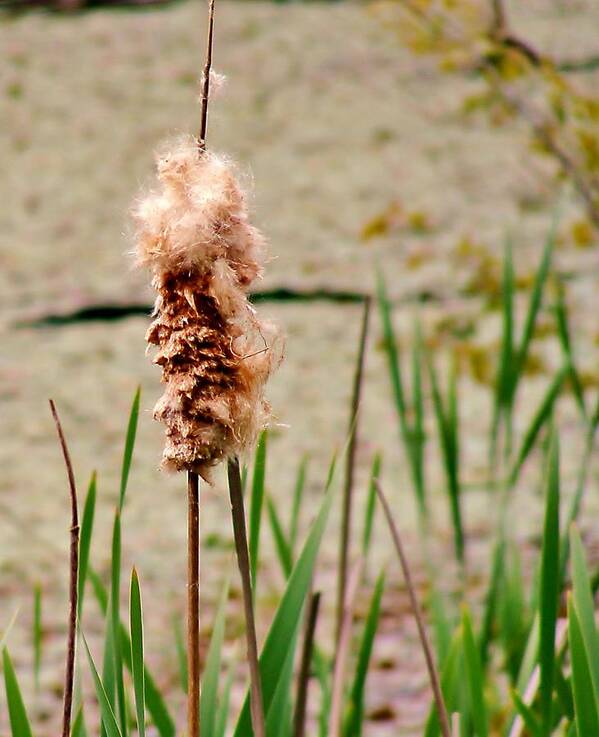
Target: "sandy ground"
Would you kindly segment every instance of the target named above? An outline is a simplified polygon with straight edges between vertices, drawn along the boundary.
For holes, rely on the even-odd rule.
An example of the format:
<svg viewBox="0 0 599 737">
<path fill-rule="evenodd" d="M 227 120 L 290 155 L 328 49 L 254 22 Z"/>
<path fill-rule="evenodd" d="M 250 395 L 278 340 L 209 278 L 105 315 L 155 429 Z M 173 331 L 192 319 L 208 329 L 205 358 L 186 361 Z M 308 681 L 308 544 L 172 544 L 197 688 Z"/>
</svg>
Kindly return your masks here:
<svg viewBox="0 0 599 737">
<path fill-rule="evenodd" d="M 164 684 L 174 683 L 176 667 L 169 621 L 182 612 L 185 526 L 183 479 L 163 477 L 157 470 L 162 433 L 149 416 L 159 391 L 158 372 L 144 356 L 145 318 L 41 328 L 17 327 L 16 323 L 93 304 L 150 302 L 145 276 L 130 268 L 127 208 L 151 172 L 153 149 L 166 137 L 198 128 L 197 83 L 205 25 L 198 6 L 188 2 L 152 12 L 96 12 L 68 17 L 37 14 L 0 20 L 2 120 L 0 146 L 4 186 L 0 203 L 0 413 L 0 626 L 22 607 L 10 643 L 31 701 L 29 629 L 33 582 L 42 582 L 46 632 L 41 695 L 36 710 L 42 735 L 51 733 L 60 687 L 63 651 L 67 531 L 66 482 L 47 407 L 48 396 L 57 401 L 70 442 L 81 490 L 93 468 L 99 473 L 99 507 L 92 559 L 105 571 L 127 411 L 137 383 L 142 383 L 142 411 L 125 521 L 124 564 L 137 564 L 145 591 L 149 656 Z M 273 257 L 263 287 L 371 290 L 376 260 L 383 265 L 396 305 L 397 328 L 406 347 L 416 311 L 439 348 L 439 362 L 448 336 L 465 329 L 482 373 L 498 348 L 499 316 L 480 294 L 488 265 L 494 275 L 506 231 L 514 234 L 516 268 L 523 284 L 529 279 L 548 230 L 556 198 L 548 165 L 528 155 L 526 131 L 517 127 L 492 129 L 482 120 L 464 120 L 460 103 L 477 83 L 441 76 L 425 59 L 414 59 L 368 8 L 352 5 L 279 5 L 221 1 L 218 8 L 215 67 L 229 77 L 225 93 L 210 108 L 210 145 L 236 157 L 252 190 L 256 219 L 271 240 Z M 278 423 L 272 434 L 268 489 L 284 506 L 302 453 L 311 455 L 308 494 L 316 502 L 331 454 L 343 445 L 360 314 L 358 306 L 319 302 L 261 305 L 285 328 L 288 356 L 270 391 Z M 399 578 L 394 571 L 376 661 L 395 665 L 375 676 L 369 690 L 369 735 L 416 734 L 426 709 L 427 693 L 423 671 L 414 668 L 413 627 L 395 605 Z M 385 454 L 385 481 L 417 557 L 414 518 L 382 354 L 378 321 L 373 322 L 358 454 L 358 487 L 362 504 L 367 469 L 377 449 Z M 580 365 L 591 388 L 598 386 L 597 249 L 575 249 L 567 233 L 581 213 L 575 200 L 566 193 L 557 260 L 571 278 L 568 292 Z M 568 9 L 540 0 L 513 11 L 519 28 L 545 50 L 570 56 L 595 51 L 599 6 L 589 1 Z M 467 371 L 461 379 L 464 481 L 475 484 L 483 478 L 490 405 L 489 390 Z M 230 563 L 227 507 L 221 480 L 204 494 L 203 535 L 213 543 L 204 553 L 204 605 L 209 611 Z M 490 502 L 485 492 L 468 492 L 465 515 L 473 543 L 473 578 L 485 569 Z M 561 356 L 551 334 L 534 342 L 540 370 L 528 382 L 518 426 L 522 430 Z M 449 549 L 450 537 L 435 442 L 431 440 L 429 479 L 435 505 L 439 552 Z M 392 201 L 400 202 L 406 222 L 394 232 L 366 243 L 359 237 L 363 227 Z M 561 410 L 566 450 L 564 476 L 570 482 L 581 447 L 574 409 L 565 401 Z M 515 535 L 526 536 L 539 520 L 538 496 L 530 493 L 517 497 Z M 263 627 L 281 580 L 276 566 L 265 564 L 260 593 Z M 382 532 L 373 547 L 372 573 L 389 558 L 389 546 Z M 325 562 L 334 556 L 335 514 L 324 550 Z M 539 486 L 538 469 L 531 466 L 524 478 L 525 491 Z M 333 582 L 325 564 L 326 608 L 333 607 Z M 93 637 L 100 629 L 93 604 L 85 624 Z M 436 298 L 419 307 L 415 297 L 425 292 Z M 7 728 L 0 705 L 0 735 Z M 265 535 L 266 561 L 273 543 Z"/>
</svg>

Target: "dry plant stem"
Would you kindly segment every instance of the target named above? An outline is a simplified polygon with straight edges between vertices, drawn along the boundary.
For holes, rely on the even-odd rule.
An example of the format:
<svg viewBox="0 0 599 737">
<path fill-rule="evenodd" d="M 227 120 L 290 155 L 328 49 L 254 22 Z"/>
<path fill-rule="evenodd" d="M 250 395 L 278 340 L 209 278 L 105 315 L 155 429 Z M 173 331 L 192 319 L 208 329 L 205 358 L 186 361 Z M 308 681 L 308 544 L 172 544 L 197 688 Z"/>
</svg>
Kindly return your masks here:
<svg viewBox="0 0 599 737">
<path fill-rule="evenodd" d="M 209 94 L 210 80 L 210 74 L 212 63 L 213 35 L 214 33 L 214 4 L 215 0 L 209 0 L 208 23 L 208 29 L 206 49 L 206 57 L 202 80 L 201 109 L 201 114 L 199 144 L 200 151 L 204 151 L 206 147 L 206 141 L 207 119 Z"/>
<path fill-rule="evenodd" d="M 460 729 L 460 716 L 459 712 L 454 712 L 452 715 L 452 737 L 460 737 L 461 730 Z"/>
<path fill-rule="evenodd" d="M 363 378 L 371 301 L 370 296 L 365 296 L 357 360 L 355 370 L 352 395 L 349 431 L 349 440 L 346 458 L 346 468 L 343 501 L 340 544 L 337 601 L 336 630 L 336 642 L 339 643 L 341 631 L 348 571 L 349 550 L 350 544 L 355 461 L 357 436 L 357 428 Z"/>
<path fill-rule="evenodd" d="M 199 640 L 200 627 L 199 604 L 200 535 L 199 518 L 199 478 L 197 474 L 190 471 L 187 475 L 188 503 L 188 575 L 187 608 L 187 647 L 188 669 L 188 737 L 197 737 L 200 733 L 199 711 L 200 681 L 200 663 Z"/>
<path fill-rule="evenodd" d="M 252 724 L 255 737 L 265 737 L 265 724 L 260 671 L 259 664 L 251 582 L 249 557 L 243 496 L 239 463 L 237 458 L 228 460 L 228 477 L 235 545 L 242 586 L 246 632 L 247 652 L 250 670 L 250 701 Z"/>
<path fill-rule="evenodd" d="M 414 616 L 416 621 L 430 679 L 442 734 L 445 737 L 451 737 L 450 723 L 441 688 L 439 675 L 437 670 L 428 636 L 426 630 L 423 614 L 418 600 L 413 582 L 409 565 L 399 534 L 386 498 L 378 481 L 375 481 L 377 494 L 385 513 L 389 526 L 396 551 L 400 561 Z"/>
<path fill-rule="evenodd" d="M 69 607 L 68 640 L 63 707 L 62 737 L 69 737 L 71 728 L 71 719 L 73 696 L 75 653 L 77 618 L 77 602 L 78 594 L 77 587 L 79 560 L 79 530 L 77 492 L 72 464 L 68 448 L 57 411 L 53 400 L 49 400 L 50 407 L 56 427 L 67 472 L 70 492 L 71 509 L 70 554 Z"/>
<path fill-rule="evenodd" d="M 308 608 L 308 614 L 298 678 L 298 683 L 294 721 L 293 737 L 304 737 L 305 733 L 305 725 L 308 687 L 313 650 L 315 632 L 321 596 L 321 592 L 316 592 L 310 596 Z"/>
<path fill-rule="evenodd" d="M 355 601 L 363 568 L 364 558 L 360 557 L 352 569 L 347 585 L 340 636 L 337 645 L 337 652 L 334 669 L 333 678 L 332 695 L 328 737 L 341 737 L 342 729 L 342 722 L 345 670 L 350 648 L 353 616 Z"/>
</svg>

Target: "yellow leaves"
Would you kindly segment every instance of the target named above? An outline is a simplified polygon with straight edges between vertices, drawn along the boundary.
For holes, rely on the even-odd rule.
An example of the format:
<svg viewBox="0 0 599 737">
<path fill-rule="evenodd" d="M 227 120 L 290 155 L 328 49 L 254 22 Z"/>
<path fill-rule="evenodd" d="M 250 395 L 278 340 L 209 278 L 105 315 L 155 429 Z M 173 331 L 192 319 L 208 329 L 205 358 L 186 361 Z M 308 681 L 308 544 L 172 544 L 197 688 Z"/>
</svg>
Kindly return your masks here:
<svg viewBox="0 0 599 737">
<path fill-rule="evenodd" d="M 376 237 L 382 237 L 394 232 L 406 231 L 416 235 L 422 235 L 433 231 L 433 225 L 430 216 L 422 210 L 405 211 L 399 201 L 393 201 L 385 210 L 374 217 L 363 226 L 361 233 L 362 240 L 368 241 Z"/>
<path fill-rule="evenodd" d="M 586 165 L 591 172 L 599 172 L 599 139 L 596 133 L 583 128 L 577 128 L 576 134 Z"/>
</svg>

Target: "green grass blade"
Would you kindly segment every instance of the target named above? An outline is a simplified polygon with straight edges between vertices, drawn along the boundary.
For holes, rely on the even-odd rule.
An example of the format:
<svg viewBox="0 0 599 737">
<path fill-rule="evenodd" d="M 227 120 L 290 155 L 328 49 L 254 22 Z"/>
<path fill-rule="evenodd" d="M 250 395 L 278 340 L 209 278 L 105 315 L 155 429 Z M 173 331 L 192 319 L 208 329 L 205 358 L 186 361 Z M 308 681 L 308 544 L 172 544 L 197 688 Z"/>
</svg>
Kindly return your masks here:
<svg viewBox="0 0 599 737">
<path fill-rule="evenodd" d="M 452 377 L 449 395 L 449 409 L 445 408 L 438 382 L 437 375 L 432 358 L 429 353 L 427 359 L 433 402 L 447 482 L 447 486 L 454 537 L 454 546 L 457 560 L 462 564 L 464 560 L 464 536 L 461 506 L 459 476 L 459 467 L 457 431 L 457 400 L 456 379 Z"/>
<path fill-rule="evenodd" d="M 520 345 L 515 357 L 515 363 L 512 378 L 512 394 L 515 394 L 519 381 L 523 374 L 542 301 L 545 286 L 549 273 L 556 238 L 557 222 L 555 219 L 545 245 L 541 261 L 536 275 L 531 294 L 528 311 L 525 321 Z"/>
<path fill-rule="evenodd" d="M 200 734 L 204 737 L 216 737 L 216 731 L 218 714 L 217 698 L 221 667 L 221 654 L 225 631 L 225 612 L 229 589 L 229 582 L 227 581 L 223 589 L 215 617 L 213 631 L 205 664 L 201 690 L 200 707 Z"/>
<path fill-rule="evenodd" d="M 187 657 L 186 648 L 180 623 L 177 617 L 173 621 L 173 627 L 179 674 L 180 685 L 185 693 L 187 693 L 188 685 L 188 678 Z"/>
<path fill-rule="evenodd" d="M 563 366 L 553 379 L 548 388 L 524 435 L 521 446 L 509 478 L 509 483 L 512 487 L 516 482 L 522 467 L 533 447 L 540 431 L 546 423 L 550 420 L 555 402 L 558 397 L 565 379 L 569 370 L 567 366 Z"/>
<path fill-rule="evenodd" d="M 391 307 L 382 273 L 379 268 L 377 272 L 377 295 L 383 330 L 383 341 L 391 383 L 394 401 L 399 422 L 400 436 L 409 464 L 415 494 L 421 516 L 425 518 L 427 514 L 423 479 L 419 465 L 420 449 L 418 444 L 423 438 L 416 438 L 408 416 L 408 409 L 405 394 L 398 347 L 393 326 Z"/>
<path fill-rule="evenodd" d="M 362 732 L 362 726 L 364 718 L 364 699 L 365 687 L 374 641 L 379 621 L 381 601 L 384 589 L 385 577 L 382 571 L 377 580 L 365 624 L 358 653 L 358 658 L 353 683 L 350 694 L 349 708 L 343 731 L 344 737 L 359 737 Z"/>
<path fill-rule="evenodd" d="M 119 510 L 122 510 L 124 503 L 135 442 L 138 422 L 140 401 L 141 391 L 141 387 L 138 387 L 134 396 L 130 412 L 126 436 L 121 475 L 119 498 Z"/>
<path fill-rule="evenodd" d="M 525 725 L 528 732 L 530 733 L 531 737 L 542 737 L 543 734 L 541 724 L 530 707 L 525 703 L 516 691 L 512 691 L 512 698 L 515 706 Z"/>
<path fill-rule="evenodd" d="M 470 699 L 470 706 L 476 737 L 488 737 L 488 719 L 483 690 L 484 681 L 478 648 L 476 644 L 469 612 L 464 607 L 462 619 L 462 626 L 466 674 Z"/>
<path fill-rule="evenodd" d="M 332 500 L 332 491 L 328 491 L 301 553 L 288 581 L 285 592 L 276 613 L 265 642 L 260 658 L 260 669 L 262 678 L 264 707 L 267 714 L 270 707 L 278 681 L 284 668 L 289 644 L 293 640 L 300 622 L 302 609 L 310 588 L 314 566 L 324 531 Z M 245 737 L 251 733 L 249 693 L 246 698 L 234 732 L 234 737 Z"/>
<path fill-rule="evenodd" d="M 569 367 L 569 377 L 573 393 L 583 419 L 586 420 L 587 415 L 584 396 L 584 392 L 576 366 L 570 333 L 567 311 L 564 294 L 564 290 L 563 281 L 558 282 L 558 294 L 555 309 L 557 328 L 558 335 L 564 356 Z"/>
<path fill-rule="evenodd" d="M 455 712 L 460 706 L 459 701 L 460 687 L 463 680 L 463 640 L 462 633 L 459 628 L 451 639 L 441 670 L 441 688 L 448 711 Z M 430 709 L 424 732 L 424 737 L 438 737 L 440 733 L 440 727 L 437 707 L 433 701 Z"/>
<path fill-rule="evenodd" d="M 283 669 L 279 678 L 266 719 L 266 737 L 282 737 L 287 733 L 286 726 L 289 720 L 291 688 L 293 675 L 294 658 L 297 642 L 297 630 L 293 640 L 289 645 L 288 652 Z"/>
<path fill-rule="evenodd" d="M 420 324 L 416 322 L 414 329 L 412 357 L 412 411 L 413 419 L 411 431 L 411 445 L 413 458 L 414 476 L 419 498 L 424 498 L 425 494 L 424 463 L 424 451 L 426 440 L 424 417 L 424 403 L 422 387 L 422 377 L 421 373 L 423 348 Z"/>
<path fill-rule="evenodd" d="M 3 665 L 6 695 L 8 706 L 9 719 L 12 737 L 32 737 L 32 733 L 25 706 L 11 659 L 7 649 L 3 648 Z"/>
<path fill-rule="evenodd" d="M 176 731 L 174 722 L 152 675 L 147 666 L 144 668 L 146 706 L 158 731 L 160 737 L 175 737 Z M 108 610 L 109 598 L 108 592 L 97 573 L 90 567 L 88 571 L 88 577 L 92 583 L 94 593 L 103 615 L 106 616 Z M 119 630 L 124 663 L 130 673 L 132 669 L 131 654 L 131 641 L 128 631 L 121 622 Z"/>
<path fill-rule="evenodd" d="M 142 602 L 138 576 L 135 568 L 133 568 L 130 586 L 130 616 L 131 650 L 132 678 L 134 688 L 138 733 L 141 737 L 145 737 L 145 688 L 143 623 Z"/>
<path fill-rule="evenodd" d="M 574 704 L 576 719 L 575 721 L 578 737 L 590 737 L 590 735 L 599 735 L 599 712 L 596 695 L 593 688 L 592 677 L 589 662 L 589 654 L 585 648 L 580 621 L 570 596 L 568 606 L 568 632 L 570 647 Z"/>
<path fill-rule="evenodd" d="M 559 443 L 556 433 L 552 432 L 549 451 L 546 484 L 545 516 L 541 560 L 539 609 L 540 634 L 539 649 L 540 684 L 539 689 L 541 715 L 544 735 L 550 735 L 552 723 L 552 698 L 554 687 L 555 653 L 555 637 L 559 598 L 559 498 L 560 494 L 559 467 Z"/>
<path fill-rule="evenodd" d="M 102 717 L 102 723 L 106 730 L 108 737 L 122 737 L 115 715 L 101 680 L 99 676 L 92 657 L 85 636 L 83 640 L 87 655 L 89 665 L 93 680 L 97 698 L 99 704 Z"/>
<path fill-rule="evenodd" d="M 289 531 L 288 538 L 292 556 L 294 555 L 296 548 L 299 525 L 299 521 L 306 481 L 308 462 L 308 457 L 306 454 L 301 461 L 298 470 L 294 490 L 292 506 L 289 524 Z"/>
<path fill-rule="evenodd" d="M 377 495 L 376 490 L 376 483 L 379 479 L 381 470 L 382 460 L 381 454 L 377 453 L 374 458 L 371 469 L 368 493 L 365 509 L 362 537 L 362 554 L 365 560 L 367 559 L 368 551 L 370 547 L 376 502 Z"/>
<path fill-rule="evenodd" d="M 274 503 L 270 495 L 267 499 L 267 511 L 271 529 L 275 543 L 277 555 L 286 581 L 291 573 L 293 565 L 292 555 L 290 546 L 285 536 L 281 522 Z"/>
<path fill-rule="evenodd" d="M 502 334 L 499 364 L 496 376 L 494 395 L 493 416 L 490 435 L 490 446 L 489 450 L 490 466 L 494 472 L 497 456 L 497 446 L 501 416 L 502 412 L 508 415 L 511 411 L 511 374 L 513 365 L 514 343 L 513 327 L 514 321 L 514 300 L 515 284 L 511 242 L 508 237 L 504 251 L 502 285 Z"/>
<path fill-rule="evenodd" d="M 251 496 L 249 527 L 249 547 L 250 567 L 252 586 L 252 590 L 255 596 L 256 586 L 256 576 L 258 563 L 260 534 L 262 512 L 264 497 L 264 490 L 266 463 L 267 441 L 267 432 L 263 431 L 260 436 L 256 451 Z"/>
<path fill-rule="evenodd" d="M 213 737 L 225 737 L 226 729 L 230 708 L 230 697 L 234 676 L 234 669 L 232 665 L 227 676 L 218 705 L 215 721 L 214 733 Z"/>
<path fill-rule="evenodd" d="M 36 691 L 39 690 L 39 682 L 41 665 L 42 651 L 42 592 L 41 587 L 38 583 L 34 589 L 33 633 L 34 667 L 34 682 Z"/>
<path fill-rule="evenodd" d="M 595 695 L 599 698 L 599 638 L 595 621 L 594 604 L 591 589 L 591 584 L 581 540 L 576 527 L 572 526 L 570 533 L 570 541 L 572 560 L 573 601 L 576 611 L 586 652 L 588 657 Z"/>
<path fill-rule="evenodd" d="M 71 732 L 71 737 L 87 737 L 87 731 L 85 723 L 83 704 L 81 704 L 78 708 L 76 713 Z"/>
<path fill-rule="evenodd" d="M 121 532 L 120 513 L 117 508 L 113 527 L 111 573 L 110 612 L 109 618 L 112 634 L 111 640 L 113 651 L 114 676 L 117 710 L 120 729 L 123 737 L 127 736 L 127 712 L 125 696 L 123 673 L 123 661 L 122 646 L 119 629 L 120 623 L 120 590 L 121 568 Z"/>
<path fill-rule="evenodd" d="M 85 584 L 87 577 L 94 520 L 97 491 L 97 482 L 96 473 L 93 471 L 90 481 L 84 505 L 80 534 L 79 551 L 78 590 L 78 618 L 81 622 L 81 617 L 85 592 Z"/>
</svg>

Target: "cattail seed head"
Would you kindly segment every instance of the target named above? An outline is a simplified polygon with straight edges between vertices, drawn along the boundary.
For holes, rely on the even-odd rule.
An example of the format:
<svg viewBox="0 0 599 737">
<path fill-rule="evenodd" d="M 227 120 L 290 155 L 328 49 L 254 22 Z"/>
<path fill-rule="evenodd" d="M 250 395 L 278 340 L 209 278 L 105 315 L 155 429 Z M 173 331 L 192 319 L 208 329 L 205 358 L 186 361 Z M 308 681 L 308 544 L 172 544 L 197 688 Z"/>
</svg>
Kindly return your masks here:
<svg viewBox="0 0 599 737">
<path fill-rule="evenodd" d="M 199 152 L 196 139 L 186 136 L 157 155 L 158 188 L 136 203 L 132 212 L 136 227 L 136 261 L 150 270 L 157 294 L 153 320 L 145 339 L 158 348 L 153 362 L 161 366 L 165 390 L 154 410 L 154 417 L 167 427 L 162 466 L 165 470 L 192 470 L 208 480 L 210 469 L 221 460 L 246 451 L 267 423 L 270 408 L 264 397 L 265 383 L 281 358 L 281 341 L 277 328 L 259 318 L 246 297 L 252 282 L 261 277 L 266 247 L 262 235 L 249 221 L 245 196 L 229 160 L 210 152 Z"/>
</svg>

